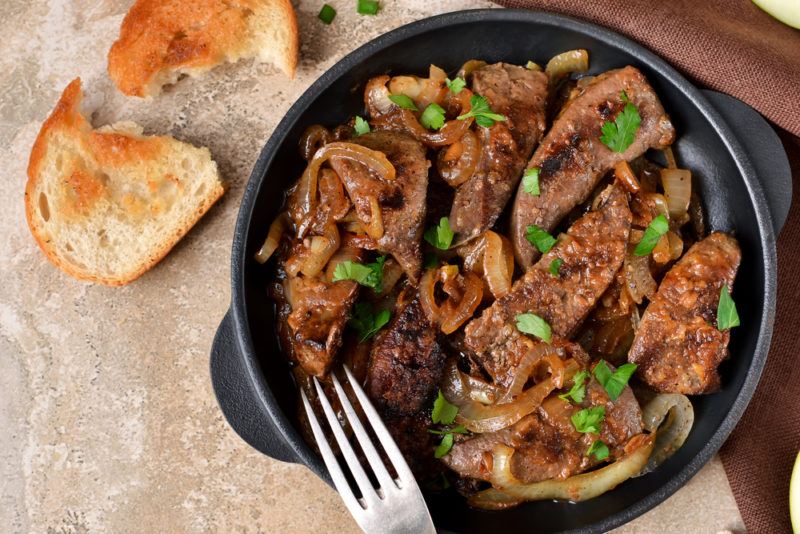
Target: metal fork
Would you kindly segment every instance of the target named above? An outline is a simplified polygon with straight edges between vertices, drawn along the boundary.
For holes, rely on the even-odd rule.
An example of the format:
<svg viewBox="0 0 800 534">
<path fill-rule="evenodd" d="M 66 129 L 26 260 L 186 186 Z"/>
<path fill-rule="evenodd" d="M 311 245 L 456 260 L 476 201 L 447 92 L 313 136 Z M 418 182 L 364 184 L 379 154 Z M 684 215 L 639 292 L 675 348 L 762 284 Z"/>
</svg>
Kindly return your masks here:
<svg viewBox="0 0 800 534">
<path fill-rule="evenodd" d="M 436 531 L 420 489 L 400 451 L 371 403 L 348 368 L 344 365 L 344 371 L 369 423 L 398 476 L 393 478 L 385 466 L 370 437 L 365 430 L 336 376 L 331 374 L 332 382 L 347 419 L 353 429 L 353 433 L 378 482 L 378 488 L 375 488 L 360 463 L 318 380 L 313 378 L 317 393 L 328 423 L 362 497 L 358 499 L 349 484 L 325 436 L 318 420 L 305 393 L 301 391 L 302 400 L 317 444 L 336 488 L 354 519 L 365 533 L 435 533 Z"/>
</svg>

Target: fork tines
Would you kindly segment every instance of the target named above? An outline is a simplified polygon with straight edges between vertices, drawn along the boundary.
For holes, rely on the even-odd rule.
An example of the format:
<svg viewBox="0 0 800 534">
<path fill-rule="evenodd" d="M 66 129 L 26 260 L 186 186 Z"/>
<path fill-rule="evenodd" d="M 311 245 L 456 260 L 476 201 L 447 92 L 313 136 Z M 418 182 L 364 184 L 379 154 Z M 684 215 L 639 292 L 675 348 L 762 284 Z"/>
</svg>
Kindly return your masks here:
<svg viewBox="0 0 800 534">
<path fill-rule="evenodd" d="M 336 488 L 356 521 L 365 532 L 436 532 L 420 490 L 402 454 L 363 390 L 347 367 L 343 366 L 345 374 L 371 428 L 381 445 L 397 476 L 393 479 L 338 379 L 331 372 L 331 378 L 338 400 L 353 431 L 353 435 L 369 465 L 377 483 L 376 488 L 360 462 L 317 378 L 313 378 L 317 394 L 328 424 L 361 496 L 356 496 L 332 449 L 305 393 L 301 391 L 302 400 L 313 433 L 323 459 Z"/>
</svg>

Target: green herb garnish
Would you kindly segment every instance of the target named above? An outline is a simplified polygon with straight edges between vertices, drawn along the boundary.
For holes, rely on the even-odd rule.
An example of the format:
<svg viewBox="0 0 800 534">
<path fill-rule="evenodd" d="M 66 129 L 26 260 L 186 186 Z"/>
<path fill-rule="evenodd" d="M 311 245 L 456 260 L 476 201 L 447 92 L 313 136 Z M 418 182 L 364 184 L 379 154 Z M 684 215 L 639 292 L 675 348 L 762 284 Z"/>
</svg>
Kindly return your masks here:
<svg viewBox="0 0 800 534">
<path fill-rule="evenodd" d="M 612 372 L 610 368 L 604 360 L 600 360 L 593 370 L 593 374 L 597 380 L 604 388 L 612 401 L 616 401 L 626 386 L 629 380 L 637 368 L 637 365 L 632 363 L 625 363 Z"/>
<path fill-rule="evenodd" d="M 354 128 L 356 136 L 360 136 L 370 132 L 370 127 L 368 122 L 360 116 L 356 116 L 355 121 Z"/>
<path fill-rule="evenodd" d="M 633 142 L 641 123 L 641 118 L 635 105 L 629 101 L 626 93 L 622 90 L 621 95 L 622 101 L 626 103 L 621 113 L 619 113 L 614 122 L 607 121 L 601 126 L 602 133 L 600 140 L 612 150 L 619 153 L 623 153 Z"/>
<path fill-rule="evenodd" d="M 434 403 L 431 417 L 434 424 L 452 425 L 459 410 L 458 406 L 451 404 L 444 396 L 440 389 Z M 435 451 L 435 457 L 440 458 L 446 455 L 452 449 L 454 433 L 467 433 L 466 429 L 462 424 L 452 428 L 440 430 L 430 429 L 427 431 L 433 434 L 443 435 L 442 439 Z"/>
<path fill-rule="evenodd" d="M 523 176 L 523 187 L 525 192 L 534 196 L 540 196 L 540 188 L 539 179 L 540 169 L 537 167 L 533 167 L 526 170 Z"/>
<path fill-rule="evenodd" d="M 556 238 L 544 230 L 535 225 L 531 225 L 526 228 L 526 239 L 542 253 L 548 252 L 557 242 Z"/>
<path fill-rule="evenodd" d="M 420 118 L 420 122 L 426 129 L 438 130 L 444 125 L 445 119 L 445 111 L 442 107 L 435 103 L 430 103 L 423 112 Z"/>
<path fill-rule="evenodd" d="M 573 384 L 569 391 L 559 395 L 559 398 L 568 402 L 572 401 L 577 404 L 583 402 L 586 390 L 585 383 L 589 376 L 588 371 L 582 370 L 574 375 L 573 380 Z"/>
<path fill-rule="evenodd" d="M 563 264 L 563 260 L 559 258 L 556 258 L 551 261 L 549 268 L 549 273 L 553 276 L 558 278 L 560 269 Z"/>
<path fill-rule="evenodd" d="M 402 94 L 390 94 L 388 98 L 394 103 L 400 107 L 404 109 L 408 109 L 414 111 L 418 111 L 417 107 L 411 98 L 406 95 Z"/>
<path fill-rule="evenodd" d="M 466 81 L 460 77 L 456 77 L 454 80 L 446 79 L 446 84 L 449 90 L 455 95 L 459 94 L 466 86 Z"/>
<path fill-rule="evenodd" d="M 378 12 L 379 6 L 378 0 L 358 0 L 357 9 L 357 13 L 364 15 L 374 15 Z"/>
<path fill-rule="evenodd" d="M 372 337 L 384 326 L 388 323 L 391 316 L 390 311 L 385 309 L 375 313 L 372 305 L 368 303 L 356 303 L 353 314 L 347 323 L 358 332 L 359 342 L 364 342 Z"/>
<path fill-rule="evenodd" d="M 439 444 L 436 448 L 434 452 L 435 458 L 439 459 L 443 457 L 449 453 L 452 448 L 454 439 L 454 435 L 451 433 L 446 433 Z"/>
<path fill-rule="evenodd" d="M 438 225 L 430 228 L 424 232 L 424 239 L 433 246 L 441 250 L 447 250 L 451 246 L 454 235 L 447 217 L 442 217 Z"/>
<path fill-rule="evenodd" d="M 655 218 L 651 222 L 646 229 L 641 239 L 634 250 L 635 256 L 646 256 L 650 254 L 658 243 L 662 236 L 668 232 L 669 228 L 669 224 L 667 219 L 662 213 Z"/>
<path fill-rule="evenodd" d="M 604 419 L 605 413 L 605 406 L 596 406 L 589 408 L 583 409 L 573 414 L 571 418 L 573 425 L 578 432 L 600 434 L 600 426 Z"/>
<path fill-rule="evenodd" d="M 534 71 L 542 71 L 542 67 L 538 64 L 536 62 L 532 61 L 529 60 L 526 64 L 526 69 Z"/>
<path fill-rule="evenodd" d="M 550 325 L 542 318 L 537 315 L 530 313 L 523 314 L 519 314 L 515 317 L 517 329 L 523 333 L 535 336 L 546 343 L 550 343 L 552 338 L 552 331 Z"/>
<path fill-rule="evenodd" d="M 475 122 L 479 125 L 485 127 L 489 127 L 493 126 L 495 122 L 501 122 L 507 120 L 505 116 L 492 111 L 486 98 L 475 93 L 470 100 L 471 108 L 469 112 L 458 116 L 458 120 L 464 120 L 471 117 L 475 118 Z"/>
<path fill-rule="evenodd" d="M 383 267 L 386 260 L 386 255 L 377 258 L 376 262 L 367 264 L 366 265 L 348 260 L 340 263 L 335 267 L 332 281 L 335 282 L 343 280 L 353 280 L 361 285 L 372 288 L 379 294 L 382 290 L 382 285 Z"/>
<path fill-rule="evenodd" d="M 730 291 L 728 285 L 724 284 L 721 289 L 717 313 L 717 327 L 719 331 L 724 331 L 740 325 L 740 321 L 736 307 L 734 302 L 730 295 Z"/>
<path fill-rule="evenodd" d="M 432 423 L 449 425 L 453 423 L 458 412 L 458 406 L 451 404 L 444 396 L 440 389 L 434 403 L 432 414 Z"/>
<path fill-rule="evenodd" d="M 324 23 L 330 25 L 336 15 L 336 11 L 333 7 L 326 3 L 322 7 L 317 17 Z"/>
<path fill-rule="evenodd" d="M 585 456 L 589 456 L 593 454 L 597 460 L 601 460 L 606 459 L 609 455 L 609 451 L 608 447 L 604 442 L 600 440 L 595 440 L 585 454 Z"/>
</svg>

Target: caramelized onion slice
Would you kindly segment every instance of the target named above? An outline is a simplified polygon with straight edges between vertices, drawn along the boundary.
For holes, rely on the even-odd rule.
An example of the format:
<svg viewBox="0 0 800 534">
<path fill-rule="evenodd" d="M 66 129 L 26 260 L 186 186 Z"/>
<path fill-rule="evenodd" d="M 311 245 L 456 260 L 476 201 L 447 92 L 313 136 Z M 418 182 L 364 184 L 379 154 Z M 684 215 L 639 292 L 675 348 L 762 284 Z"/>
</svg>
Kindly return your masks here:
<svg viewBox="0 0 800 534">
<path fill-rule="evenodd" d="M 662 152 L 664 154 L 668 169 L 677 169 L 677 164 L 675 156 L 671 146 L 667 146 Z"/>
<path fill-rule="evenodd" d="M 326 213 L 327 220 L 322 223 L 326 225 L 332 221 L 338 221 L 347 215 L 351 207 L 351 203 L 345 192 L 343 184 L 337 173 L 331 169 L 326 168 L 321 170 L 321 175 L 319 179 L 319 186 L 320 204 Z"/>
<path fill-rule="evenodd" d="M 537 409 L 549 394 L 556 389 L 552 379 L 546 378 L 519 395 L 515 401 L 509 403 L 492 405 L 488 406 L 474 402 L 461 406 L 455 421 L 472 432 L 481 433 L 492 432 L 509 427 Z"/>
<path fill-rule="evenodd" d="M 487 61 L 472 59 L 465 62 L 458 71 L 457 76 L 466 79 L 466 77 L 476 70 L 477 70 L 487 65 Z"/>
<path fill-rule="evenodd" d="M 271 223 L 266 240 L 255 256 L 256 261 L 262 264 L 266 263 L 280 244 L 280 240 L 288 225 L 287 217 L 285 213 L 282 213 Z"/>
<path fill-rule="evenodd" d="M 437 157 L 437 168 L 442 179 L 452 187 L 457 187 L 471 178 L 474 172 L 480 157 L 480 145 L 477 137 L 473 131 L 467 130 L 461 138 L 445 149 L 441 150 Z"/>
<path fill-rule="evenodd" d="M 447 90 L 445 83 L 446 77 L 446 73 L 440 68 L 434 65 L 430 65 L 428 78 L 420 78 L 416 76 L 409 76 L 405 75 L 392 77 L 388 83 L 388 89 L 391 94 L 402 94 L 411 98 L 419 109 L 423 110 L 431 103 L 440 103 L 444 97 Z"/>
<path fill-rule="evenodd" d="M 630 193 L 634 194 L 639 192 L 641 190 L 641 186 L 630 165 L 627 161 L 623 160 L 615 165 L 614 170 L 614 175 Z"/>
<path fill-rule="evenodd" d="M 503 510 L 511 508 L 523 503 L 525 499 L 519 499 L 511 496 L 493 487 L 474 494 L 468 498 L 468 504 L 473 507 L 486 510 Z"/>
<path fill-rule="evenodd" d="M 667 263 L 670 259 L 670 253 L 669 240 L 666 234 L 662 235 L 654 248 L 651 255 L 654 261 L 658 264 L 663 264 Z"/>
<path fill-rule="evenodd" d="M 670 218 L 678 218 L 685 215 L 688 211 L 692 189 L 692 179 L 690 170 L 680 169 L 662 169 L 660 173 L 662 185 L 664 189 L 666 201 Z"/>
<path fill-rule="evenodd" d="M 383 152 L 377 151 L 355 143 L 345 142 L 334 142 L 326 145 L 319 150 L 312 161 L 312 164 L 316 162 L 320 165 L 326 160 L 332 158 L 339 158 L 351 160 L 363 164 L 378 175 L 380 179 L 387 181 L 391 181 L 395 179 L 396 173 L 394 167 Z"/>
<path fill-rule="evenodd" d="M 390 112 L 395 105 L 389 98 L 390 92 L 386 85 L 390 78 L 388 75 L 382 75 L 370 79 L 367 83 L 365 89 L 365 103 L 369 112 L 373 119 L 380 115 Z"/>
<path fill-rule="evenodd" d="M 290 208 L 289 213 L 295 225 L 298 237 L 303 238 L 307 233 L 319 202 L 317 197 L 319 173 L 322 164 L 331 158 L 340 158 L 355 161 L 364 165 L 377 174 L 380 179 L 388 181 L 395 180 L 395 168 L 382 152 L 376 151 L 354 143 L 346 142 L 332 142 L 318 149 L 304 171 L 300 179 L 290 195 L 289 202 Z"/>
<path fill-rule="evenodd" d="M 645 404 L 642 410 L 642 418 L 644 427 L 648 432 L 655 433 L 655 444 L 646 466 L 640 474 L 644 474 L 652 471 L 681 447 L 691 431 L 694 421 L 694 414 L 693 407 L 688 397 L 678 394 L 659 394 Z"/>
<path fill-rule="evenodd" d="M 672 231 L 668 231 L 667 235 L 669 243 L 669 251 L 671 260 L 676 260 L 682 256 L 684 246 L 682 238 Z"/>
<path fill-rule="evenodd" d="M 578 502 L 593 498 L 607 492 L 626 480 L 638 474 L 647 463 L 654 445 L 654 434 L 640 434 L 631 438 L 625 448 L 625 456 L 599 469 L 573 476 L 563 480 L 552 479 L 525 485 L 515 477 L 511 471 L 511 459 L 515 449 L 502 444 L 496 445 L 493 453 L 491 481 L 496 490 L 506 495 L 512 500 L 527 501 L 554 499 Z M 479 507 L 484 498 L 480 492 L 470 499 L 470 504 Z M 494 501 L 501 500 L 495 495 L 490 495 Z"/>
<path fill-rule="evenodd" d="M 299 273 L 309 277 L 315 276 L 321 272 L 337 250 L 340 244 L 340 234 L 335 224 L 331 224 L 326 229 L 324 235 L 320 236 L 316 235 L 305 239 L 299 251 L 288 259 L 285 263 L 286 272 L 291 276 L 295 276 Z"/>
<path fill-rule="evenodd" d="M 474 272 L 459 273 L 457 265 L 445 265 L 437 269 L 427 269 L 420 283 L 420 303 L 426 315 L 431 323 L 438 324 L 442 332 L 449 335 L 455 331 L 470 318 L 480 304 L 483 294 L 482 280 Z M 442 284 L 441 289 L 446 295 L 445 301 L 441 304 L 437 304 L 436 289 L 438 283 Z"/>
<path fill-rule="evenodd" d="M 384 229 L 380 207 L 377 197 L 373 196 L 367 197 L 370 208 L 370 219 L 365 228 L 367 235 L 374 240 L 380 239 L 384 233 Z"/>
<path fill-rule="evenodd" d="M 310 125 L 304 132 L 301 137 L 299 144 L 299 148 L 301 155 L 306 161 L 310 161 L 318 149 L 333 140 L 333 135 L 326 127 L 319 125 Z"/>
<path fill-rule="evenodd" d="M 453 119 L 449 120 L 438 130 L 434 131 L 428 130 L 421 125 L 413 111 L 405 109 L 398 109 L 396 113 L 403 128 L 410 134 L 428 146 L 437 147 L 449 145 L 461 139 L 469 129 L 474 119 L 470 117 L 464 120 Z M 445 108 L 459 115 L 468 113 L 471 109 L 470 99 L 472 95 L 471 90 L 464 88 L 456 95 L 448 91 L 445 98 Z"/>
<path fill-rule="evenodd" d="M 500 389 L 496 386 L 479 379 L 468 374 L 463 373 L 459 370 L 455 359 L 450 359 L 446 364 L 445 370 L 442 382 L 442 392 L 449 402 L 458 406 L 464 405 L 470 402 L 478 402 L 482 404 L 492 404 L 500 395 Z"/>
<path fill-rule="evenodd" d="M 566 368 L 565 362 L 560 358 L 563 351 L 554 347 L 550 344 L 526 339 L 529 343 L 529 349 L 516 366 L 512 380 L 503 396 L 499 399 L 498 403 L 504 403 L 510 401 L 521 392 L 535 370 L 542 364 L 547 364 L 550 376 L 554 378 L 554 385 L 556 389 L 562 387 Z"/>
<path fill-rule="evenodd" d="M 514 261 L 511 242 L 506 238 L 490 230 L 485 233 L 485 248 L 483 260 L 483 269 L 485 278 L 491 292 L 495 298 L 500 298 L 508 294 L 511 288 L 514 268 Z"/>
<path fill-rule="evenodd" d="M 586 72 L 589 67 L 589 55 L 587 50 L 583 49 L 577 49 L 561 53 L 550 59 L 545 68 L 545 73 L 549 76 L 551 80 L 556 80 L 566 76 L 573 72 Z"/>
<path fill-rule="evenodd" d="M 579 365 L 573 360 L 564 363 L 560 376 L 554 375 L 547 377 L 518 395 L 513 401 L 503 404 L 485 405 L 475 402 L 471 402 L 461 406 L 455 421 L 463 425 L 470 431 L 480 433 L 491 432 L 507 428 L 538 408 L 546 397 L 553 391 L 562 385 L 564 380 L 571 378 L 579 369 Z"/>
</svg>

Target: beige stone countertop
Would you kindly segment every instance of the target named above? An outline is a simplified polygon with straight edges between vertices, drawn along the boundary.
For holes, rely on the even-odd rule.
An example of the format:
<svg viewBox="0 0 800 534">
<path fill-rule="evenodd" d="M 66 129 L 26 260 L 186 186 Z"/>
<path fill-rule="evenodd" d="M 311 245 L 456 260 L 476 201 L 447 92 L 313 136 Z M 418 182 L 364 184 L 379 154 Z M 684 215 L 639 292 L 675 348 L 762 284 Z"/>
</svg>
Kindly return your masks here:
<svg viewBox="0 0 800 534">
<path fill-rule="evenodd" d="M 313 81 L 345 53 L 394 27 L 441 12 L 491 6 L 480 0 L 383 0 L 379 16 L 357 16 L 354 0 L 327 0 L 339 10 L 333 26 L 323 26 L 316 17 L 323 0 L 304 0 L 296 4 L 302 41 L 301 60 L 296 79 L 288 80 L 270 67 L 246 61 L 217 68 L 203 80 L 185 79 L 151 102 L 127 99 L 114 90 L 105 72 L 105 56 L 131 0 L 3 0 L 0 4 L 0 134 L 3 193 L 0 198 L 0 531 L 13 533 L 180 532 L 357 532 L 338 495 L 303 467 L 271 460 L 250 448 L 227 426 L 214 398 L 208 374 L 209 349 L 216 329 L 229 304 L 229 256 L 234 223 L 243 189 L 259 151 L 286 110 Z M 167 134 L 210 149 L 231 190 L 157 267 L 130 286 L 115 289 L 74 281 L 49 264 L 34 243 L 24 219 L 23 196 L 28 155 L 37 131 L 68 81 L 81 75 L 95 126 L 121 120 L 135 120 L 149 133 Z M 714 533 L 723 530 L 743 532 L 744 528 L 719 459 L 715 459 L 674 496 L 618 532 Z"/>
</svg>

